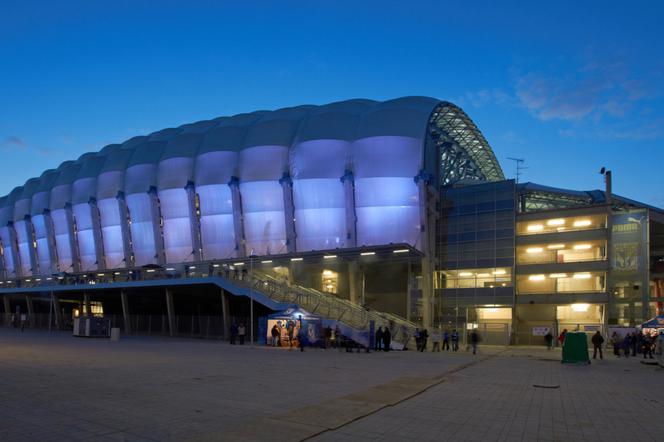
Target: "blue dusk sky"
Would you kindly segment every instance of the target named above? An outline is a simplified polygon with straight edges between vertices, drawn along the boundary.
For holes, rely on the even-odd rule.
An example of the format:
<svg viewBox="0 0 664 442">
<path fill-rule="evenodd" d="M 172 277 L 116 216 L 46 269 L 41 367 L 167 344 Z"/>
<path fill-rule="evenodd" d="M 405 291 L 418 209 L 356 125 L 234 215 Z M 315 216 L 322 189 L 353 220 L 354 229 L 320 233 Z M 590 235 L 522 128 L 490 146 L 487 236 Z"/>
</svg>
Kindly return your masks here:
<svg viewBox="0 0 664 442">
<path fill-rule="evenodd" d="M 508 177 L 514 177 L 515 167 L 506 157 L 525 157 L 528 168 L 521 180 L 581 190 L 603 188 L 600 166 L 613 169 L 615 193 L 664 208 L 664 3 L 654 1 L 516 2 L 429 1 L 158 1 L 57 1 L 1 0 L 0 5 L 0 111 L 1 195 L 61 162 L 133 136 L 202 119 L 262 109 L 271 109 L 308 103 L 317 104 L 358 97 L 380 100 L 409 95 L 424 95 L 452 101 L 463 108 L 486 136 Z"/>
</svg>

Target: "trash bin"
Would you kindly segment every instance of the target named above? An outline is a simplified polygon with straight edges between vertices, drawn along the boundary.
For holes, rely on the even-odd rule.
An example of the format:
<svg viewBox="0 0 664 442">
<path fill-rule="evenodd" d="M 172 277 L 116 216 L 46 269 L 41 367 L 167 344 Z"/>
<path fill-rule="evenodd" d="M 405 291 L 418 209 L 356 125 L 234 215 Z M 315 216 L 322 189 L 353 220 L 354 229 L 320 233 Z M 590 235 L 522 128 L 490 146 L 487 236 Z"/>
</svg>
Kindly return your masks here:
<svg viewBox="0 0 664 442">
<path fill-rule="evenodd" d="M 111 328 L 111 330 L 110 339 L 113 341 L 119 341 L 120 335 L 120 328 Z"/>
<path fill-rule="evenodd" d="M 585 332 L 568 332 L 565 336 L 562 353 L 562 363 L 590 364 L 587 336 Z"/>
</svg>

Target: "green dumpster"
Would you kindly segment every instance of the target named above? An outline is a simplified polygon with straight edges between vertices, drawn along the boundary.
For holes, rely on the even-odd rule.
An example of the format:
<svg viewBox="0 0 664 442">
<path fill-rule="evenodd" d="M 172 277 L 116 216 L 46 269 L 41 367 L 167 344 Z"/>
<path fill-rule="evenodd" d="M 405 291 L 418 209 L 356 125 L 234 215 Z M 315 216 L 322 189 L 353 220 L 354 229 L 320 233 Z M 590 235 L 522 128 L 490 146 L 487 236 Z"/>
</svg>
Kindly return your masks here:
<svg viewBox="0 0 664 442">
<path fill-rule="evenodd" d="M 562 353 L 562 363 L 577 363 L 590 364 L 588 349 L 587 335 L 583 332 L 568 332 L 565 337 Z"/>
</svg>

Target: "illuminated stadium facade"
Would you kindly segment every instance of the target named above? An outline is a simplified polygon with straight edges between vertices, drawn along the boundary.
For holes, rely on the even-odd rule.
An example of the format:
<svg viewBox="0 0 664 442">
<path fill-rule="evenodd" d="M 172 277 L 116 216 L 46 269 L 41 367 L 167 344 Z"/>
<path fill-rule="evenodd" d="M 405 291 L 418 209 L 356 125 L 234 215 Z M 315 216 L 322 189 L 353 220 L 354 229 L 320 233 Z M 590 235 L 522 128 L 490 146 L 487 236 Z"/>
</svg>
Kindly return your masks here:
<svg viewBox="0 0 664 442">
<path fill-rule="evenodd" d="M 229 322 L 246 318 L 248 298 L 257 301 L 260 314 L 297 304 L 345 326 L 359 341 L 371 322 L 400 328 L 404 342 L 417 323 L 426 326 L 480 322 L 482 314 L 466 312 L 491 305 L 510 309 L 508 332 L 511 336 L 518 302 L 512 282 L 517 280 L 515 260 L 515 218 L 522 208 L 521 195 L 534 195 L 506 179 L 490 146 L 470 118 L 454 104 L 426 97 L 407 97 L 381 102 L 358 99 L 317 106 L 303 106 L 217 118 L 163 130 L 106 147 L 44 172 L 0 199 L 1 269 L 5 319 L 22 308 L 36 316 L 50 309 L 61 326 L 76 308 L 118 315 L 126 331 L 131 331 L 132 300 L 143 296 L 144 315 L 166 315 L 165 331 L 178 335 L 177 306 L 189 312 L 188 297 L 222 295 L 221 327 L 227 331 Z M 474 286 L 472 304 L 459 285 L 449 286 L 449 282 L 472 272 L 460 270 L 466 264 L 451 264 L 448 228 L 459 189 L 488 187 L 491 201 L 513 201 L 503 206 L 491 204 L 494 224 L 491 249 L 497 250 L 497 231 L 511 231 L 509 251 L 482 264 L 477 256 L 471 268 L 486 267 L 492 276 L 510 275 L 490 285 Z M 491 302 L 477 302 L 477 289 L 493 290 Z M 606 203 L 588 198 L 578 206 L 606 207 Z M 213 301 L 207 298 L 198 304 L 208 308 Z M 451 287 L 454 291 L 455 306 L 449 303 Z M 498 220 L 500 210 L 511 214 Z"/>
</svg>

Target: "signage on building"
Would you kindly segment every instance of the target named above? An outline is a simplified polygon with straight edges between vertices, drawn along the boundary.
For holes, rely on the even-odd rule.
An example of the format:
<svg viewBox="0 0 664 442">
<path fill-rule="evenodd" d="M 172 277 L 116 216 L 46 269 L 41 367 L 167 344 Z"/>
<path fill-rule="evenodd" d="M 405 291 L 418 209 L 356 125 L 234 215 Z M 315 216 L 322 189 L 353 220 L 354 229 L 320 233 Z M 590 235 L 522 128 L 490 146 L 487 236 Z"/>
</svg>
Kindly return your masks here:
<svg viewBox="0 0 664 442">
<path fill-rule="evenodd" d="M 532 327 L 532 335 L 535 336 L 544 336 L 548 333 L 552 331 L 550 327 Z"/>
<path fill-rule="evenodd" d="M 647 266 L 647 254 L 646 245 L 647 225 L 648 219 L 646 210 L 641 209 L 622 213 L 614 214 L 612 218 L 612 255 L 611 269 L 622 276 L 635 275 L 646 270 Z"/>
</svg>

